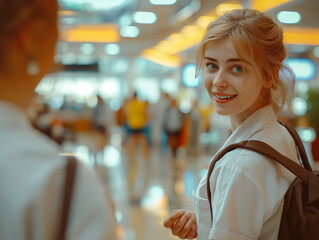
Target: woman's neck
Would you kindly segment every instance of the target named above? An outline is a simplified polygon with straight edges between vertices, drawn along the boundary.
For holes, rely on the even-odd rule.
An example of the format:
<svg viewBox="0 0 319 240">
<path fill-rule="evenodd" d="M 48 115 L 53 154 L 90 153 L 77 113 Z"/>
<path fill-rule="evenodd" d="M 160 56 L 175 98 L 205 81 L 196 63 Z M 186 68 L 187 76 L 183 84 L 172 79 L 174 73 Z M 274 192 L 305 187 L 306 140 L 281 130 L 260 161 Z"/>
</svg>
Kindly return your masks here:
<svg viewBox="0 0 319 240">
<path fill-rule="evenodd" d="M 0 76 L 0 99 L 14 104 L 23 109 L 27 108 L 31 100 L 34 90 L 35 89 L 31 86 L 26 82 L 30 80 L 28 79 L 23 79 L 22 75 L 20 79 L 12 79 L 14 78 Z M 26 84 L 20 84 L 24 82 Z"/>
</svg>

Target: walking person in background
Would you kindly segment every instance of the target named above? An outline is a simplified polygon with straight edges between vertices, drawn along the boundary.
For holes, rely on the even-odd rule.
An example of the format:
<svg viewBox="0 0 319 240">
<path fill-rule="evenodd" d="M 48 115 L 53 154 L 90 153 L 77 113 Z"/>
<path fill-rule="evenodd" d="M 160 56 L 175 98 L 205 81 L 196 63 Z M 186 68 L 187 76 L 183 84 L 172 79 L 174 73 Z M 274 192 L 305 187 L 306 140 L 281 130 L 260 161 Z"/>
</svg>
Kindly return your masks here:
<svg viewBox="0 0 319 240">
<path fill-rule="evenodd" d="M 140 147 L 142 151 L 145 170 L 144 173 L 145 176 L 143 181 L 142 192 L 143 194 L 146 189 L 148 179 L 149 169 L 149 147 L 146 134 L 146 128 L 148 120 L 148 115 L 147 102 L 138 99 L 136 91 L 133 94 L 133 98 L 127 102 L 126 113 L 126 121 L 128 133 L 127 142 L 128 147 L 129 163 L 129 173 L 128 182 L 130 193 L 131 202 L 138 203 L 141 197 L 136 196 L 135 189 L 135 184 L 137 176 L 138 169 L 141 167 L 137 161 L 136 162 L 136 157 L 138 152 L 136 151 L 138 146 Z"/>
<path fill-rule="evenodd" d="M 27 119 L 25 112 L 32 97 L 35 88 L 41 79 L 52 67 L 55 47 L 58 35 L 57 24 L 58 5 L 56 0 L 0 0 L 0 63 L 0 166 L 0 240 L 25 239 L 35 240 L 52 239 L 57 239 L 62 210 L 62 200 L 67 161 L 59 155 L 59 146 L 47 137 L 36 132 Z M 66 231 L 66 239 L 117 239 L 115 232 L 116 225 L 114 216 L 109 202 L 106 198 L 103 190 L 95 175 L 82 164 L 78 163 L 77 168 L 70 211 L 70 215 Z"/>
<path fill-rule="evenodd" d="M 176 192 L 176 187 L 177 181 L 179 177 L 179 171 L 177 159 L 177 151 L 180 145 L 181 139 L 182 130 L 184 125 L 184 119 L 183 115 L 178 106 L 175 98 L 171 98 L 169 107 L 166 110 L 164 114 L 164 130 L 167 135 L 168 139 L 168 145 L 170 150 L 171 156 L 170 162 L 172 166 L 169 168 L 172 169 L 172 195 L 175 196 Z"/>
<path fill-rule="evenodd" d="M 218 114 L 229 116 L 232 128 L 232 134 L 224 144 L 220 151 L 232 144 L 245 140 L 259 140 L 268 144 L 287 157 L 298 162 L 295 142 L 287 130 L 276 121 L 287 99 L 287 85 L 293 83 L 294 77 L 291 71 L 282 64 L 287 55 L 283 40 L 283 30 L 271 17 L 256 10 L 242 9 L 231 11 L 226 13 L 215 21 L 208 25 L 206 33 L 197 50 L 197 72 L 202 71 L 204 84 Z M 284 201 L 284 196 L 295 176 L 284 167 L 271 159 L 252 151 L 238 148 L 223 156 L 216 164 L 209 179 L 204 175 L 193 195 L 193 204 L 195 212 L 183 210 L 176 210 L 164 220 L 164 226 L 171 229 L 173 234 L 183 239 L 187 238 L 192 239 L 196 237 L 201 240 L 214 239 L 229 239 L 244 240 L 248 239 L 271 240 L 277 239 L 279 230 Z M 207 186 L 207 180 L 210 184 L 211 199 L 208 199 Z M 212 205 L 212 216 L 211 214 L 209 200 Z"/>
<path fill-rule="evenodd" d="M 93 128 L 94 134 L 93 134 L 96 144 L 95 144 L 97 148 L 96 151 L 94 155 L 94 164 L 96 165 L 98 162 L 98 156 L 100 156 L 100 159 L 103 159 L 103 152 L 108 140 L 110 129 L 111 127 L 112 111 L 107 104 L 100 95 L 97 95 L 97 101 L 98 101 L 96 106 L 93 110 L 93 118 L 92 120 L 93 124 Z"/>
<path fill-rule="evenodd" d="M 166 145 L 167 140 L 164 138 L 167 138 L 164 133 L 164 124 L 165 114 L 167 110 L 167 109 L 170 105 L 170 99 L 169 94 L 162 91 L 161 92 L 161 96 L 157 103 L 153 106 L 152 111 L 152 130 L 153 148 L 157 153 L 158 151 L 161 157 L 166 149 Z"/>
<path fill-rule="evenodd" d="M 184 120 L 182 112 L 179 110 L 176 99 L 172 98 L 170 101 L 170 105 L 169 106 L 164 114 L 164 129 L 168 137 L 168 144 L 171 151 L 172 158 L 175 159 L 177 156 L 177 151 L 180 144 L 180 139 Z"/>
</svg>

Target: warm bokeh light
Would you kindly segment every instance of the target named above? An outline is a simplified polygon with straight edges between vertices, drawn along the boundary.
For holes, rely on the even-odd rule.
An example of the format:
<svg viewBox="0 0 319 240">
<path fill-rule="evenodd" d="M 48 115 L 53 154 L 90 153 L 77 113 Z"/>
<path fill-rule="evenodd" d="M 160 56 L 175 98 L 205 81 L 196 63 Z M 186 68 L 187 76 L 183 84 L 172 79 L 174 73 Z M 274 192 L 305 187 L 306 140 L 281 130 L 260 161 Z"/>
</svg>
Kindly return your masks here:
<svg viewBox="0 0 319 240">
<path fill-rule="evenodd" d="M 63 39 L 64 40 L 70 42 L 117 42 L 120 38 L 116 25 L 112 25 L 108 24 L 110 25 L 81 25 L 71 29 L 67 29 L 61 30 L 61 35 Z"/>
<path fill-rule="evenodd" d="M 284 30 L 284 40 L 286 44 L 294 44 L 313 45 L 319 45 L 319 29 L 305 28 L 300 28 L 286 27 Z"/>
<path fill-rule="evenodd" d="M 223 4 L 219 4 L 216 8 L 216 11 L 217 15 L 221 16 L 222 15 L 226 12 L 229 11 L 236 9 L 241 9 L 242 7 L 242 5 L 237 3 L 221 3 Z"/>
<path fill-rule="evenodd" d="M 144 51 L 143 50 L 142 56 L 147 59 L 154 62 L 167 66 L 172 67 L 176 67 L 180 66 L 181 62 L 180 58 L 179 57 L 163 53 L 162 52 L 151 49 L 149 49 Z"/>
<path fill-rule="evenodd" d="M 251 8 L 256 9 L 260 11 L 265 11 L 278 6 L 291 1 L 292 0 L 266 0 L 268 1 L 262 0 L 252 0 L 251 3 Z"/>
</svg>

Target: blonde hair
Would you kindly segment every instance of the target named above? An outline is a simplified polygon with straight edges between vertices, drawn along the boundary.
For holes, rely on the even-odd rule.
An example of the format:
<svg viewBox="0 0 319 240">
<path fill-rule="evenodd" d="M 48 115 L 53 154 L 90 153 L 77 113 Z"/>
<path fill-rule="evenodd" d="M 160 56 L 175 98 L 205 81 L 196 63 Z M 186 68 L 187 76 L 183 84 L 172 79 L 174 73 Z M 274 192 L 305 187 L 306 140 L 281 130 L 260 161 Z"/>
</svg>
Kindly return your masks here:
<svg viewBox="0 0 319 240">
<path fill-rule="evenodd" d="M 208 25 L 206 32 L 202 40 L 197 49 L 196 56 L 196 76 L 198 76 L 204 65 L 204 60 L 205 48 L 208 42 L 217 41 L 228 38 L 232 40 L 240 59 L 247 55 L 253 59 L 260 71 L 262 79 L 270 83 L 271 87 L 263 89 L 261 93 L 265 104 L 271 103 L 274 110 L 278 116 L 288 99 L 288 93 L 293 93 L 293 88 L 295 79 L 292 71 L 282 63 L 287 56 L 287 52 L 283 42 L 283 28 L 269 16 L 256 10 L 248 9 L 237 9 L 226 13 L 213 22 Z"/>
</svg>

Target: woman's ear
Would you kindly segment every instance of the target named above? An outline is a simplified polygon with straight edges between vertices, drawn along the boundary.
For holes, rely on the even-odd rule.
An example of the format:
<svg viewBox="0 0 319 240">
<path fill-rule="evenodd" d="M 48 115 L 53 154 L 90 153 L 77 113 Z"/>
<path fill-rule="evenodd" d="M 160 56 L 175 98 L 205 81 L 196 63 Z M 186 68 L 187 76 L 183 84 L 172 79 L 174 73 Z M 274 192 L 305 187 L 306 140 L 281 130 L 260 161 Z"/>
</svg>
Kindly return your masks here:
<svg viewBox="0 0 319 240">
<path fill-rule="evenodd" d="M 35 44 L 38 42 L 34 40 L 37 36 L 36 30 L 38 29 L 37 26 L 37 20 L 29 20 L 29 21 L 22 25 L 16 32 L 12 39 L 17 51 L 21 53 L 24 56 L 32 55 L 34 54 Z"/>
</svg>

